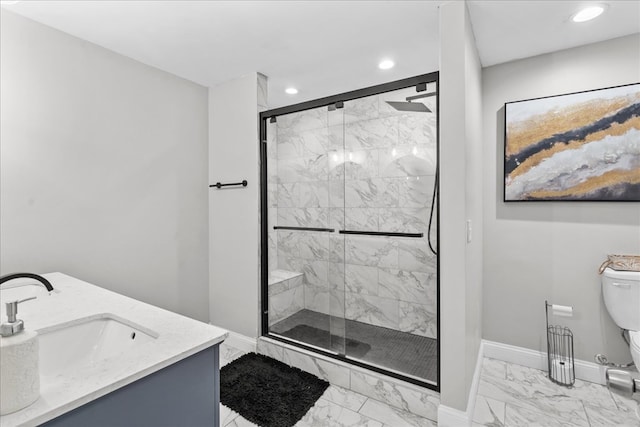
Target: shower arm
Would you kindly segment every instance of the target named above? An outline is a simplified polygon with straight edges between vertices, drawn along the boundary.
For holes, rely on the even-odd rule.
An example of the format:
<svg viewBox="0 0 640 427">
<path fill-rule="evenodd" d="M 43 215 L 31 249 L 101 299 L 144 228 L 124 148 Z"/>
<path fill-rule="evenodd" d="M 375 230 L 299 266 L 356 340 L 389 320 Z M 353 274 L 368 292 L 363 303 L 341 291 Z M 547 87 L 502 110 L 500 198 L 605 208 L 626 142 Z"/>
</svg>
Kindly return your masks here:
<svg viewBox="0 0 640 427">
<path fill-rule="evenodd" d="M 424 94 L 420 94 L 411 96 L 404 98 L 407 100 L 406 101 L 410 102 L 417 99 L 427 98 L 429 97 L 436 96 L 437 94 L 437 92 L 431 92 Z"/>
</svg>

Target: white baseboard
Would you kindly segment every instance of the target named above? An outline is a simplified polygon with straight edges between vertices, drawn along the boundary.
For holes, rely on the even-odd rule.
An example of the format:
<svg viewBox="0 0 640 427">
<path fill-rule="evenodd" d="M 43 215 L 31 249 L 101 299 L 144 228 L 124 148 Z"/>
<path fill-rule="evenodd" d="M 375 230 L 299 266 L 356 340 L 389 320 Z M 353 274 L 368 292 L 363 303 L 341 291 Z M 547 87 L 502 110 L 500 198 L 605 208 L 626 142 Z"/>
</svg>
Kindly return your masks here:
<svg viewBox="0 0 640 427">
<path fill-rule="evenodd" d="M 466 413 L 468 418 L 470 422 L 472 421 L 475 409 L 476 399 L 479 386 L 481 373 L 483 363 L 482 362 L 485 355 L 485 342 L 481 341 L 479 349 L 478 354 L 475 370 L 470 389 L 469 396 Z"/>
<path fill-rule="evenodd" d="M 468 416 L 466 412 L 460 411 L 456 409 L 440 404 L 438 407 L 438 411 L 437 415 L 438 421 L 438 427 L 467 427 L 471 425 L 471 421 Z"/>
<path fill-rule="evenodd" d="M 256 339 L 249 337 L 233 332 L 229 331 L 229 335 L 225 342 L 227 344 L 231 346 L 239 349 L 246 352 L 256 352 Z"/>
<path fill-rule="evenodd" d="M 491 358 L 528 367 L 548 371 L 547 354 L 543 352 L 491 341 L 483 340 L 484 348 L 484 357 Z M 574 362 L 576 378 L 582 380 L 603 385 L 606 384 L 605 375 L 606 368 L 595 363 L 576 359 Z"/>
<path fill-rule="evenodd" d="M 479 385 L 482 366 L 482 362 L 484 355 L 484 341 L 481 341 L 478 353 L 474 374 L 470 388 L 466 411 L 462 411 L 440 404 L 438 408 L 438 426 L 453 427 L 471 426 L 475 407 L 477 393 Z"/>
</svg>

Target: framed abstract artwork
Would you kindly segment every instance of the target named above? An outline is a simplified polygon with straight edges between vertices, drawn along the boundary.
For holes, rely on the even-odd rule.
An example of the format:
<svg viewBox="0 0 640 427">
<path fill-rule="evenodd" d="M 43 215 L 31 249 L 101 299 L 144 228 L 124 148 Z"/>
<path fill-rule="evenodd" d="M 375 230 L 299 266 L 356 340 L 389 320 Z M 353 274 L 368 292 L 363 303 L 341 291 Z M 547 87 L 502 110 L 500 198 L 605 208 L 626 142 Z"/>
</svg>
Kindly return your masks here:
<svg viewBox="0 0 640 427">
<path fill-rule="evenodd" d="M 589 201 L 640 201 L 640 83 L 506 103 L 505 116 L 504 201 L 550 201 L 554 200 Z"/>
</svg>

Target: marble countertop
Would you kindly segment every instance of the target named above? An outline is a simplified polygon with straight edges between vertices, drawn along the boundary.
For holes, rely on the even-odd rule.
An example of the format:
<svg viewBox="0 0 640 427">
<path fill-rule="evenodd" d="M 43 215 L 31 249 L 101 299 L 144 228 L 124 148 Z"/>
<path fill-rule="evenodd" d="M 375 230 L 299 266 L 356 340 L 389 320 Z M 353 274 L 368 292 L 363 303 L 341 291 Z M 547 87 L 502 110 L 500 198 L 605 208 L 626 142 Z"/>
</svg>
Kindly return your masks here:
<svg viewBox="0 0 640 427">
<path fill-rule="evenodd" d="M 35 330 L 42 334 L 60 327 L 81 323 L 84 318 L 107 315 L 128 320 L 156 333 L 157 337 L 153 342 L 145 343 L 145 351 L 120 354 L 116 363 L 111 359 L 97 366 L 90 372 L 80 372 L 55 378 L 41 378 L 41 396 L 35 403 L 22 410 L 0 417 L 0 426 L 36 426 L 72 410 L 209 347 L 220 343 L 229 335 L 226 330 L 165 310 L 93 285 L 61 273 L 51 273 L 44 275 L 53 285 L 54 291 L 48 294 L 43 286 L 38 292 L 38 298 L 20 305 L 17 317 L 25 322 L 25 329 Z"/>
</svg>

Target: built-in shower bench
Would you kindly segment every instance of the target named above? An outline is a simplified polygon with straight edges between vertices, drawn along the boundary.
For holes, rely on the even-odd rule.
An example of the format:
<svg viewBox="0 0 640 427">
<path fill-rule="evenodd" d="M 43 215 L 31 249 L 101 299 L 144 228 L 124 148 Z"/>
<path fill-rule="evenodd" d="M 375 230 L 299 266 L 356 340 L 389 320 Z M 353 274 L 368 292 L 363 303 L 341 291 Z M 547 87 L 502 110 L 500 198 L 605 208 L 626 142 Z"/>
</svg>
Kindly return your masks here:
<svg viewBox="0 0 640 427">
<path fill-rule="evenodd" d="M 275 270 L 270 272 L 268 279 L 269 305 L 269 324 L 270 326 L 286 318 L 304 308 L 303 273 L 284 270 Z"/>
</svg>

